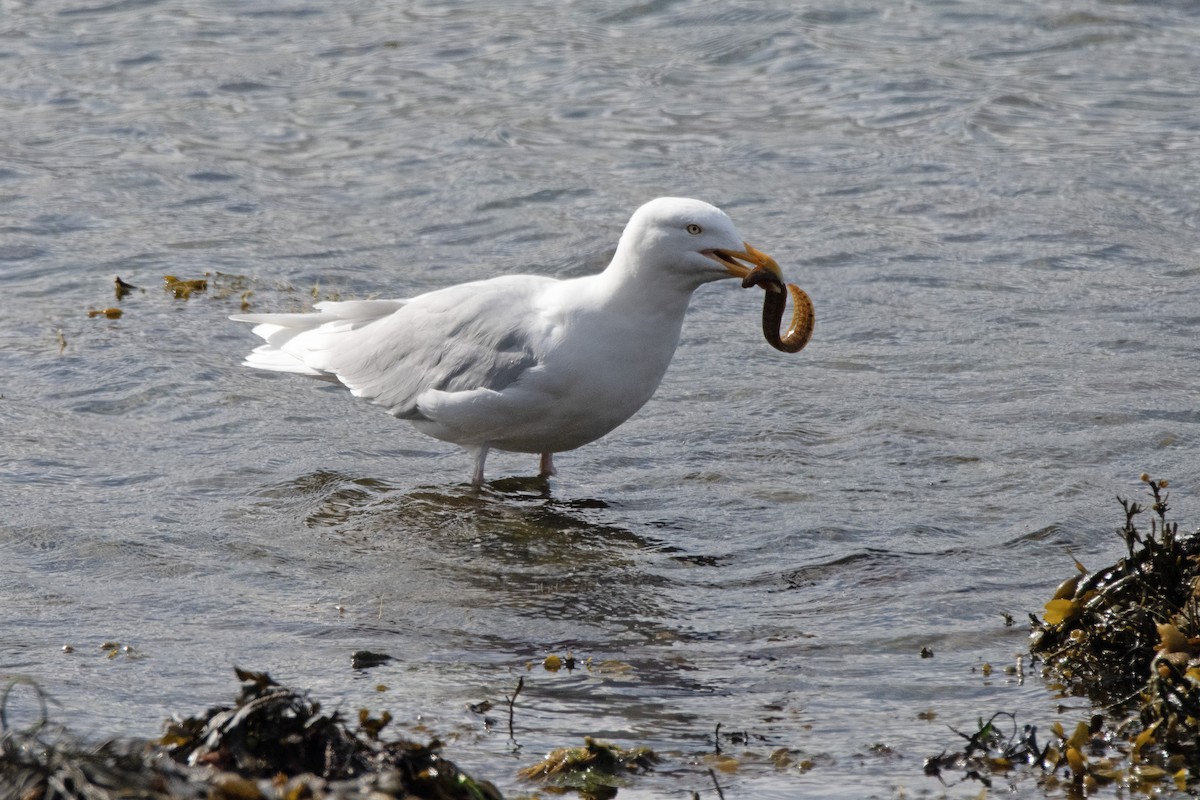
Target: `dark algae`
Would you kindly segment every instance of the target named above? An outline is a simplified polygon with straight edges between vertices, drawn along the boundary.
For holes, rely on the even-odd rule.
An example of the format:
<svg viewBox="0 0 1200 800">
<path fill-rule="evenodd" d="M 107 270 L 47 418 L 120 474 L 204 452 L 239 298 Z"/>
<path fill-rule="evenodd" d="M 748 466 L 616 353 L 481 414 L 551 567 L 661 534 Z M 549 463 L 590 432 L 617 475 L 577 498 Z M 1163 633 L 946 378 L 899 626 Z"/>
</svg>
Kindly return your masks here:
<svg viewBox="0 0 1200 800">
<path fill-rule="evenodd" d="M 1091 573 L 1076 561 L 1075 572 L 1063 581 L 1045 605 L 1041 618 L 1031 613 L 1030 653 L 1052 690 L 1089 700 L 1094 713 L 1067 726 L 1057 721 L 1044 728 L 1018 721 L 1014 715 L 1002 711 L 982 720 L 974 732 L 955 731 L 965 742 L 961 749 L 926 759 L 926 773 L 945 780 L 951 774 L 1000 788 L 1023 779 L 1036 779 L 1048 792 L 1059 789 L 1084 795 L 1108 784 L 1142 794 L 1168 789 L 1195 791 L 1200 775 L 1200 532 L 1181 536 L 1178 523 L 1168 519 L 1168 482 L 1141 475 L 1148 493 L 1143 503 L 1118 498 L 1123 517 L 1118 531 L 1127 553 L 1113 565 Z"/>
<path fill-rule="evenodd" d="M 372 717 L 363 709 L 354 728 L 338 711 L 326 711 L 305 695 L 276 683 L 265 673 L 236 670 L 243 685 L 233 705 L 215 707 L 198 716 L 171 722 L 161 740 L 143 745 L 110 742 L 87 748 L 43 720 L 22 732 L 5 727 L 0 742 L 0 798 L 18 800 L 114 800 L 118 798 L 145 798 L 149 800 L 192 797 L 299 800 L 314 797 L 391 797 L 418 800 L 498 800 L 502 794 L 489 783 L 473 779 L 440 754 L 441 744 L 436 739 L 424 744 L 380 736 L 391 715 Z"/>
</svg>

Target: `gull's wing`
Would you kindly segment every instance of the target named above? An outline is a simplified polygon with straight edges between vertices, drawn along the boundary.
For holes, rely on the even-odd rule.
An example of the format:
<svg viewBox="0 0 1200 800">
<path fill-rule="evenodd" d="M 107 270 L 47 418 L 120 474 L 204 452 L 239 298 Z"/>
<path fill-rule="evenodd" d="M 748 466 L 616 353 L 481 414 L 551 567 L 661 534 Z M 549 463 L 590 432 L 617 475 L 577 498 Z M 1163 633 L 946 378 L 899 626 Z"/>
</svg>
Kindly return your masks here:
<svg viewBox="0 0 1200 800">
<path fill-rule="evenodd" d="M 539 315 L 537 298 L 557 281 L 542 276 L 509 276 L 450 287 L 411 299 L 318 303 L 315 313 L 240 315 L 233 319 L 258 323 L 253 332 L 268 341 L 246 358 L 249 366 L 321 377 L 335 377 L 355 394 L 381 406 L 402 419 L 423 419 L 417 400 L 426 391 L 451 393 L 481 390 L 501 391 L 539 363 L 551 325 Z"/>
<path fill-rule="evenodd" d="M 243 365 L 265 370 L 291 373 L 337 381 L 337 376 L 308 362 L 308 342 L 317 338 L 347 333 L 379 320 L 395 312 L 409 301 L 403 300 L 367 300 L 363 301 L 325 302 L 315 304 L 315 312 L 285 313 L 260 313 L 231 315 L 231 320 L 256 324 L 252 332 L 267 342 L 246 355 Z"/>
</svg>

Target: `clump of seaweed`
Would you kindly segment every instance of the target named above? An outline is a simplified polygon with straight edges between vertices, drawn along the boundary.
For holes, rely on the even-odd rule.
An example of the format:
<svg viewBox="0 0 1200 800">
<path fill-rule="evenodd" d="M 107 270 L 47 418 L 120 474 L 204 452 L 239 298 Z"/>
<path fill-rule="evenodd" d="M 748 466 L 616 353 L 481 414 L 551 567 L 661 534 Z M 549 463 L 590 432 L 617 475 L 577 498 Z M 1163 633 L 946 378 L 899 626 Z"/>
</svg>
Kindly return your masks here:
<svg viewBox="0 0 1200 800">
<path fill-rule="evenodd" d="M 660 760 L 650 748 L 624 749 L 585 737 L 583 747 L 566 747 L 553 750 L 539 763 L 518 772 L 522 779 L 542 781 L 557 789 L 575 789 L 584 800 L 600 800 L 617 796 L 618 787 L 627 785 L 629 775 L 651 770 Z"/>
<path fill-rule="evenodd" d="M 1180 536 L 1177 522 L 1168 522 L 1168 482 L 1141 475 L 1151 497 L 1148 506 L 1118 498 L 1125 516 L 1119 531 L 1128 553 L 1113 565 L 1089 575 L 1076 561 L 1077 574 L 1064 581 L 1046 604 L 1042 619 L 1032 615 L 1030 652 L 1045 665 L 1043 673 L 1057 690 L 1086 697 L 1100 710 L 1068 731 L 1056 720 L 1040 745 L 1036 725 L 1018 726 L 1013 715 L 1001 712 L 982 722 L 975 734 L 958 734 L 968 741 L 963 749 L 926 760 L 926 773 L 940 777 L 950 769 L 990 786 L 1003 776 L 1012 781 L 1032 773 L 1046 789 L 1065 783 L 1084 793 L 1106 783 L 1148 793 L 1165 784 L 1184 790 L 1193 788 L 1200 773 L 1200 533 Z M 998 725 L 1003 718 L 1011 719 L 1011 730 Z"/>
<path fill-rule="evenodd" d="M 176 299 L 189 299 L 193 293 L 204 292 L 208 290 L 208 278 L 188 279 L 181 279 L 173 275 L 167 275 L 163 277 L 165 290 L 172 293 Z"/>
<path fill-rule="evenodd" d="M 1047 742 L 1045 746 L 1038 746 L 1036 725 L 1019 726 L 1015 716 L 1007 712 L 997 712 L 986 721 L 980 720 L 977 730 L 970 735 L 950 728 L 967 742 L 961 751 L 943 751 L 940 755 L 925 759 L 924 770 L 927 775 L 941 778 L 944 771 L 962 771 L 966 778 L 978 781 L 992 789 L 996 777 L 1026 766 L 1052 772 L 1058 765 L 1058 752 L 1053 743 Z"/>
<path fill-rule="evenodd" d="M 441 756 L 437 739 L 425 745 L 403 740 L 383 741 L 378 735 L 391 719 L 386 712 L 377 719 L 360 710 L 358 729 L 350 729 L 337 712 L 325 713 L 316 701 L 276 683 L 265 673 L 236 670 L 243 685 L 234 705 L 212 708 L 202 715 L 170 723 L 162 740 L 147 744 L 109 742 L 95 748 L 84 748 L 60 730 L 43 720 L 26 731 L 9 730 L 3 713 L 9 691 L 0 696 L 0 797 L 24 800 L 115 800 L 119 798 L 146 798 L 150 800 L 203 796 L 257 800 L 334 797 L 347 799 L 392 797 L 416 800 L 502 800 L 499 791 L 489 783 L 473 779 Z"/>
<path fill-rule="evenodd" d="M 113 800 L 130 797 L 159 800 L 183 796 L 187 781 L 182 771 L 171 764 L 159 764 L 153 769 L 146 769 L 146 755 L 138 744 L 110 740 L 95 746 L 86 746 L 48 719 L 46 697 L 37 685 L 25 680 L 15 680 L 8 683 L 0 695 L 0 798 L 26 800 Z M 40 705 L 41 715 L 36 722 L 24 729 L 11 728 L 7 717 L 10 696 L 19 686 L 32 692 Z"/>
<path fill-rule="evenodd" d="M 1129 552 L 1114 565 L 1089 575 L 1079 574 L 1063 582 L 1046 606 L 1042 621 L 1032 615 L 1031 652 L 1043 660 L 1050 675 L 1058 679 L 1067 691 L 1088 696 L 1093 702 L 1110 707 L 1134 698 L 1149 687 L 1147 680 L 1161 675 L 1150 667 L 1164 660 L 1163 626 L 1169 626 L 1185 638 L 1200 634 L 1200 600 L 1196 597 L 1200 575 L 1200 536 L 1179 536 L 1177 523 L 1167 521 L 1167 481 L 1142 476 L 1152 497 L 1148 530 L 1138 527 L 1139 517 L 1148 510 L 1141 504 L 1118 498 L 1126 517 L 1119 532 Z M 1169 643 L 1175 652 L 1191 653 L 1191 645 L 1181 646 L 1177 635 Z M 1169 660 L 1181 676 L 1186 672 L 1186 659 Z"/>
<path fill-rule="evenodd" d="M 1116 724 L 1099 714 L 1080 721 L 1069 732 L 1057 721 L 1051 725 L 1041 744 L 1037 725 L 1020 725 L 1012 713 L 998 712 L 986 721 L 981 720 L 978 729 L 970 734 L 954 731 L 967 742 L 962 750 L 946 751 L 925 760 L 925 774 L 944 780 L 945 772 L 960 772 L 965 780 L 974 780 L 989 788 L 1013 790 L 1021 779 L 1034 779 L 1048 792 L 1063 788 L 1072 796 L 1091 793 L 1103 785 L 1118 785 L 1143 793 L 1151 793 L 1167 784 L 1179 789 L 1188 788 L 1191 774 L 1178 758 L 1166 758 L 1156 749 L 1152 728 L 1127 736 L 1122 725 Z"/>
<path fill-rule="evenodd" d="M 392 796 L 440 800 L 452 798 L 500 798 L 499 792 L 488 783 L 474 781 L 438 754 L 441 745 L 436 739 L 426 746 L 403 740 L 384 742 L 378 737 L 391 715 L 375 719 L 360 711 L 358 731 L 349 730 L 338 712 L 323 713 L 320 704 L 272 680 L 267 674 L 238 670 L 237 675 L 244 683 L 234 706 L 211 709 L 203 715 L 171 724 L 161 742 L 172 759 L 192 765 L 205 764 L 249 778 L 265 778 L 311 774 L 325 781 L 341 781 L 370 776 L 373 790 Z"/>
</svg>

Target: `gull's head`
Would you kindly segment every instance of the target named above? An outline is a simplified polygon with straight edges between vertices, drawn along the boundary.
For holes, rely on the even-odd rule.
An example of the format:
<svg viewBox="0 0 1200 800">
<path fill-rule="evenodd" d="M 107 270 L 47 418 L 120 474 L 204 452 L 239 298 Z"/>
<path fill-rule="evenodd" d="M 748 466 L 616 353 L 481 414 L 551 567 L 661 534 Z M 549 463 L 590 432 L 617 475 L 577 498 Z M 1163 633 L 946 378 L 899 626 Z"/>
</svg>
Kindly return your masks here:
<svg viewBox="0 0 1200 800">
<path fill-rule="evenodd" d="M 756 269 L 765 269 L 781 276 L 779 268 L 772 259 L 746 243 L 728 215 L 716 207 L 700 200 L 663 197 L 644 204 L 633 214 L 620 240 L 616 258 L 627 262 L 636 268 L 667 276 L 694 287 L 707 282 L 731 277 L 744 278 Z"/>
</svg>

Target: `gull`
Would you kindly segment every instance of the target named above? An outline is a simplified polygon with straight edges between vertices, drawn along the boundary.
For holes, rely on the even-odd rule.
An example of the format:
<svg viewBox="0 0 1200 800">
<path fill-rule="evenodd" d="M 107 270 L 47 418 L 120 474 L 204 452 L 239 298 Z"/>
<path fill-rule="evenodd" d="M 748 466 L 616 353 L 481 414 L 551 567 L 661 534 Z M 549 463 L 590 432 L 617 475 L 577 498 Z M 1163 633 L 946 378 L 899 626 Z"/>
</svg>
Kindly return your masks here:
<svg viewBox="0 0 1200 800">
<path fill-rule="evenodd" d="M 408 299 L 379 299 L 316 303 L 313 313 L 242 313 L 230 319 L 254 324 L 253 333 L 265 340 L 245 358 L 244 366 L 334 381 L 433 438 L 463 446 L 473 457 L 472 487 L 483 485 L 485 461 L 490 449 L 540 454 L 539 477 L 555 475 L 553 454 L 578 448 L 603 437 L 634 415 L 655 393 L 675 353 L 689 299 L 699 286 L 717 280 L 780 272 L 774 261 L 745 242 L 729 217 L 717 207 L 695 199 L 663 197 L 637 208 L 623 231 L 612 260 L 601 273 L 568 279 L 534 275 L 508 275 L 446 287 Z"/>
</svg>

